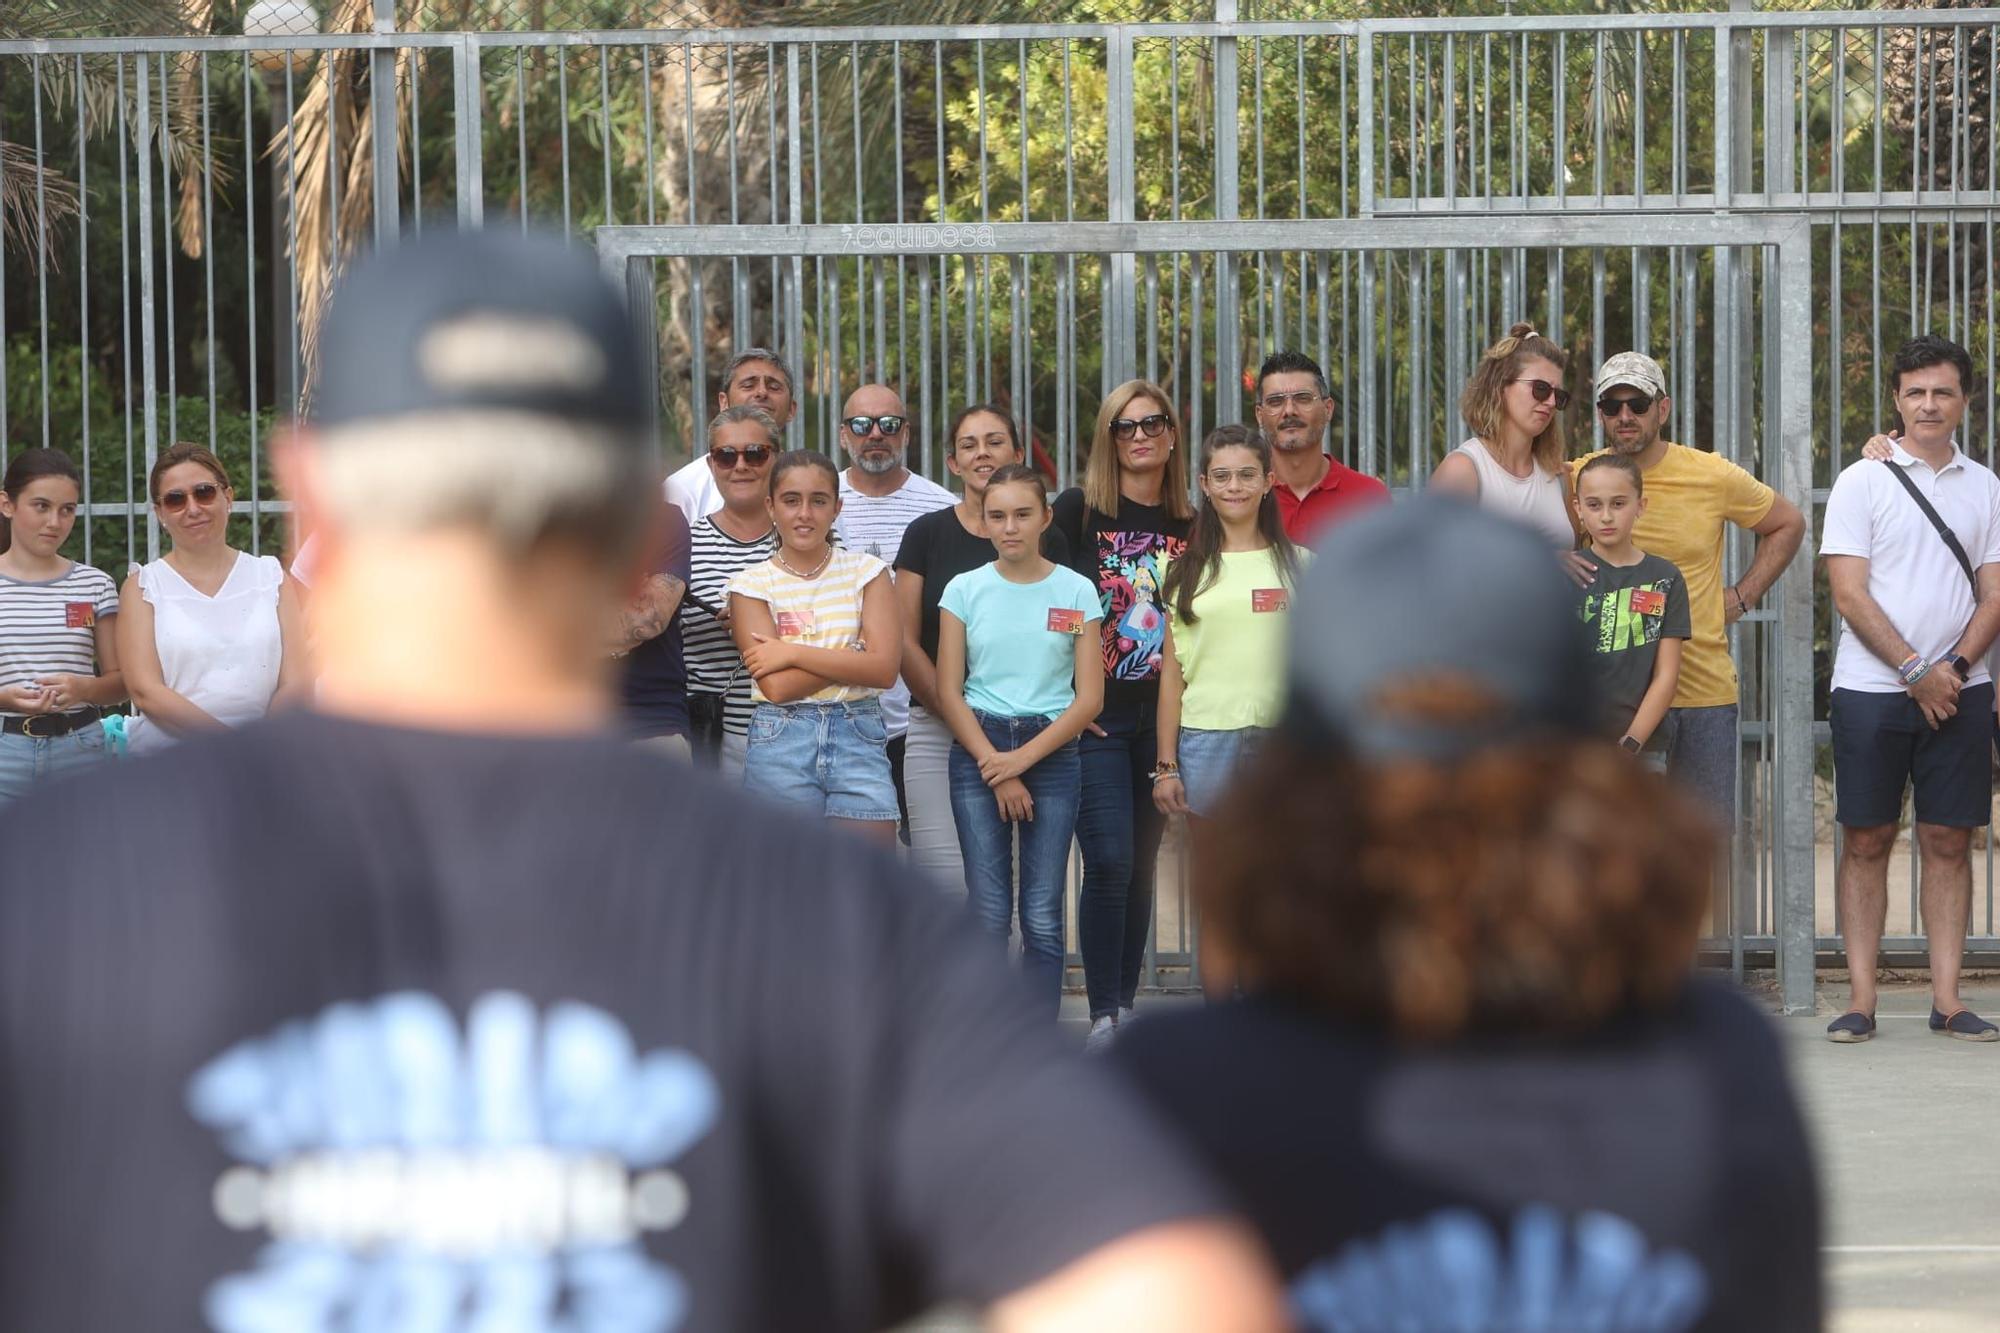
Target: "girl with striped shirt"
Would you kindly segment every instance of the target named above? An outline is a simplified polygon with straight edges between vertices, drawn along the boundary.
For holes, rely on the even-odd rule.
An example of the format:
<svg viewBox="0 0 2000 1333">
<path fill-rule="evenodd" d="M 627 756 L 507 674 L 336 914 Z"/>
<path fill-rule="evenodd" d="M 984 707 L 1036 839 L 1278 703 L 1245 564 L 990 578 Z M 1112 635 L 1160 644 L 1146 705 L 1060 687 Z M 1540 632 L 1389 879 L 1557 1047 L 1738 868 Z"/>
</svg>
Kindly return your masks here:
<svg viewBox="0 0 2000 1333">
<path fill-rule="evenodd" d="M 106 756 L 106 740 L 99 723 L 101 708 L 124 701 L 126 692 L 118 662 L 113 626 L 119 605 L 116 587 L 103 571 L 70 560 L 59 553 L 75 527 L 83 483 L 76 464 L 62 451 L 32 448 L 17 455 L 0 480 L 0 802 L 20 796 L 37 783 L 87 767 Z"/>
<path fill-rule="evenodd" d="M 829 459 L 814 452 L 792 452 L 772 464 L 767 504 L 780 540 L 774 555 L 734 576 L 728 584 L 733 637 L 754 685 L 744 784 L 748 790 L 849 825 L 884 843 L 893 843 L 899 816 L 879 698 L 897 679 L 902 635 L 887 566 L 877 557 L 838 548 L 830 538 L 840 507 L 838 473 Z"/>
</svg>

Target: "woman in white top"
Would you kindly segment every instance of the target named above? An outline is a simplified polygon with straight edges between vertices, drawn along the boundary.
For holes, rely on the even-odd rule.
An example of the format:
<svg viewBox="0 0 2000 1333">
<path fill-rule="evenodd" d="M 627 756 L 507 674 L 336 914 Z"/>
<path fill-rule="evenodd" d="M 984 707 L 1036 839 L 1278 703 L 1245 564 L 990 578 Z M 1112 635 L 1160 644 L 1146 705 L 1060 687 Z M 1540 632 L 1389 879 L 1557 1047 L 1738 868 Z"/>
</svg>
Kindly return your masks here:
<svg viewBox="0 0 2000 1333">
<path fill-rule="evenodd" d="M 1563 384 L 1568 354 L 1526 323 L 1518 323 L 1485 353 L 1460 397 L 1460 414 L 1476 433 L 1440 462 L 1429 483 L 1433 490 L 1464 495 L 1485 508 L 1522 521 L 1543 534 L 1558 552 L 1573 554 L 1580 538 L 1568 499 L 1563 412 L 1572 397 Z"/>
<path fill-rule="evenodd" d="M 253 557 L 228 545 L 227 530 L 233 495 L 225 470 L 212 453 L 197 444 L 177 443 L 159 457 L 149 478 L 150 499 L 173 545 L 161 559 L 133 568 L 122 589 L 118 619 L 119 651 L 134 704 L 142 713 L 127 726 L 128 746 L 133 752 L 153 751 L 200 730 L 237 726 L 261 717 L 276 704 L 310 692 L 298 595 L 275 556 Z"/>
</svg>

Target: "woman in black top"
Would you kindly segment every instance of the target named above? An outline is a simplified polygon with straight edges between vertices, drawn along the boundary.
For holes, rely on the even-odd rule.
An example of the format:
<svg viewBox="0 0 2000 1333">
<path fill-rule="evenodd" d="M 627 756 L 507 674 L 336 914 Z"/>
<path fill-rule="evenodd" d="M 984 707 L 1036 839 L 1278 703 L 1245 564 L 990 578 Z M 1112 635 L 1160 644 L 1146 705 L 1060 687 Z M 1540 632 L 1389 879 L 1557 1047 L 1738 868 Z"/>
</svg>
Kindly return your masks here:
<svg viewBox="0 0 2000 1333">
<path fill-rule="evenodd" d="M 949 756 L 953 737 L 937 710 L 936 685 L 940 597 L 953 578 L 993 562 L 996 553 L 985 527 L 982 504 L 988 480 L 999 468 L 1026 461 L 1016 423 L 1002 406 L 976 403 L 958 412 L 948 431 L 947 469 L 962 481 L 963 497 L 957 505 L 920 516 L 909 525 L 897 553 L 895 586 L 903 621 L 902 676 L 911 693 L 910 722 L 904 756 L 904 780 L 909 802 L 911 860 L 944 887 L 962 893 L 965 881 L 949 789 Z M 1068 545 L 1053 524 L 1043 535 L 1042 555 L 1059 563 L 1069 563 Z"/>
<path fill-rule="evenodd" d="M 1242 771 L 1195 853 L 1205 944 L 1232 962 L 1249 999 L 1150 1019 L 1119 1038 L 1115 1055 L 1191 1142 L 1267 1240 L 1303 1330 L 1459 1329 L 1487 1333 L 1782 1333 L 1820 1328 L 1819 1219 L 1812 1164 L 1771 1021 L 1734 992 L 1689 977 L 1707 901 L 1715 835 L 1698 804 L 1603 741 L 1576 599 L 1532 528 L 1435 498 L 1357 518 L 1328 537 L 1293 601 L 1286 721 Z"/>
<path fill-rule="evenodd" d="M 1082 739 L 1083 793 L 1076 832 L 1084 860 L 1078 922 L 1091 1020 L 1090 1048 L 1101 1048 L 1132 1008 L 1153 916 L 1155 865 L 1165 821 L 1151 798 L 1156 765 L 1155 722 L 1167 622 L 1160 592 L 1166 565 L 1184 546 L 1194 516 L 1178 417 L 1164 389 L 1136 379 L 1117 386 L 1100 407 L 1082 486 L 1065 492 L 1054 501 L 1055 523 L 1069 543 L 1073 567 L 1096 583 L 1102 599 L 1102 641 L 1106 680 L 1104 709 Z"/>
</svg>

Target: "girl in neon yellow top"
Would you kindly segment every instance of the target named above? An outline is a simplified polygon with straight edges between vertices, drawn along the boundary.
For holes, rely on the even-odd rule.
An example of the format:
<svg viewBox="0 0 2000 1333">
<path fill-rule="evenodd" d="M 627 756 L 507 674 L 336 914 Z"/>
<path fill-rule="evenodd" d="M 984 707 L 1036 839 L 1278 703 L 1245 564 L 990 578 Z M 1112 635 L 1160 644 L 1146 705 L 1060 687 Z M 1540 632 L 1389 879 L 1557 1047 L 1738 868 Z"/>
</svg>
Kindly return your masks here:
<svg viewBox="0 0 2000 1333">
<path fill-rule="evenodd" d="M 1159 770 L 1154 783 L 1155 802 L 1164 813 L 1206 816 L 1220 799 L 1232 771 L 1277 721 L 1283 698 L 1282 664 L 1290 594 L 1306 557 L 1285 537 L 1272 489 L 1270 445 L 1261 432 L 1252 426 L 1228 425 L 1211 432 L 1203 446 L 1199 477 L 1203 497 L 1185 551 L 1168 566 L 1162 597 L 1169 612 L 1158 717 Z"/>
</svg>

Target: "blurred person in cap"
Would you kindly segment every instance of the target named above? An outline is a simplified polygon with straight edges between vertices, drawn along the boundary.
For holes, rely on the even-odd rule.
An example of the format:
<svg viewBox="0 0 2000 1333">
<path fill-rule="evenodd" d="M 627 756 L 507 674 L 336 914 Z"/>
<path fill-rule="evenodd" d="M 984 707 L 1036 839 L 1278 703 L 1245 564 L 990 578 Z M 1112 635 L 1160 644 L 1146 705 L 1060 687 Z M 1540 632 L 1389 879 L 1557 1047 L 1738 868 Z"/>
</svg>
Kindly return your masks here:
<svg viewBox="0 0 2000 1333">
<path fill-rule="evenodd" d="M 992 951 L 884 855 L 721 789 L 711 778 L 616 739 L 614 673 L 600 633 L 647 573 L 663 502 L 645 438 L 651 385 L 620 299 L 580 251 L 501 231 L 417 239 L 354 267 L 323 324 L 316 419 L 282 448 L 282 485 L 319 545 L 320 711 L 285 714 L 118 766 L 89 796 L 51 787 L 6 812 L 0 914 L 0 1328 L 868 1330 L 948 1299 L 985 1307 L 999 1329 L 1272 1329 L 1276 1298 L 1254 1244 L 1134 1097 L 1075 1057 L 1011 990 Z"/>
<path fill-rule="evenodd" d="M 1663 369 L 1652 357 L 1632 350 L 1611 356 L 1597 371 L 1593 390 L 1607 448 L 1572 463 L 1572 481 L 1583 466 L 1607 453 L 1632 458 L 1641 469 L 1646 506 L 1633 529 L 1634 543 L 1678 568 L 1686 583 L 1692 631 L 1684 649 L 1673 702 L 1655 737 L 1667 754 L 1669 773 L 1704 800 L 1727 829 L 1736 819 L 1739 688 L 1726 629 L 1754 609 L 1792 561 L 1803 541 L 1805 522 L 1799 508 L 1742 467 L 1710 451 L 1672 442 L 1664 434 L 1674 410 Z M 1723 582 L 1724 543 L 1731 525 L 1752 531 L 1758 538 L 1752 559 L 1732 585 Z"/>
<path fill-rule="evenodd" d="M 1576 597 L 1532 527 L 1433 497 L 1353 519 L 1327 538 L 1293 600 L 1286 721 L 1244 770 L 1196 852 L 1204 950 L 1221 947 L 1246 989 L 1245 1002 L 1157 1016 L 1121 1036 L 1112 1055 L 1180 1126 L 1266 1237 L 1306 1330 L 1460 1329 L 1537 1333 L 1818 1329 L 1818 1199 L 1799 1116 L 1769 1021 L 1737 995 L 1689 976 L 1706 897 L 1711 824 L 1689 798 L 1603 741 Z"/>
</svg>

